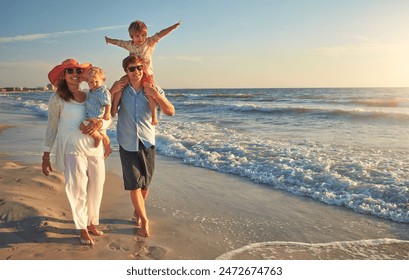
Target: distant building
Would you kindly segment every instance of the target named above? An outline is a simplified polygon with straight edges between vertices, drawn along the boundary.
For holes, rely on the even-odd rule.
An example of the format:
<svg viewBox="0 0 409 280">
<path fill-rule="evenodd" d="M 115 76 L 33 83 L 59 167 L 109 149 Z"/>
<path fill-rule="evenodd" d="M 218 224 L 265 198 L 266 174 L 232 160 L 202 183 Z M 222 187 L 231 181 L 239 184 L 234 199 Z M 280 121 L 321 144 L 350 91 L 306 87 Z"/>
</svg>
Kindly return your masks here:
<svg viewBox="0 0 409 280">
<path fill-rule="evenodd" d="M 50 83 L 46 86 L 47 90 L 53 91 L 51 90 L 54 90 L 54 86 Z"/>
<path fill-rule="evenodd" d="M 8 87 L 0 88 L 0 92 L 33 92 L 40 91 L 54 91 L 55 89 L 55 87 L 51 84 L 49 84 L 45 86 L 31 87 L 33 88 L 23 87 Z"/>
<path fill-rule="evenodd" d="M 6 92 L 19 91 L 19 88 L 17 87 L 6 87 L 4 88 Z"/>
</svg>

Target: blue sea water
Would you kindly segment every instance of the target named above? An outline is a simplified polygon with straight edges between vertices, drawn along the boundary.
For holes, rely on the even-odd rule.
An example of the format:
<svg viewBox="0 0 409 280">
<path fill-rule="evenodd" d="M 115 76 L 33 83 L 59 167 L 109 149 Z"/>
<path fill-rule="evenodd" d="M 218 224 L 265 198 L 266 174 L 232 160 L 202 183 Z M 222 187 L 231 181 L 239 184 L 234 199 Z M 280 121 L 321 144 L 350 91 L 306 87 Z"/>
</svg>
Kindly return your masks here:
<svg viewBox="0 0 409 280">
<path fill-rule="evenodd" d="M 298 196 L 306 196 L 321 202 L 351 209 L 355 211 L 398 222 L 409 223 L 409 88 L 299 88 L 295 89 L 178 89 L 166 90 L 168 99 L 175 105 L 176 114 L 173 118 L 162 115 L 157 130 L 157 149 L 159 154 L 179 159 L 188 164 L 239 176 L 275 189 L 280 189 Z M 36 93 L 1 93 L 0 111 L 10 114 L 23 114 L 34 115 L 45 124 L 47 120 L 47 104 L 52 92 Z M 115 128 L 116 118 L 108 131 L 114 150 L 118 150 Z M 31 152 L 27 146 L 27 153 Z"/>
</svg>

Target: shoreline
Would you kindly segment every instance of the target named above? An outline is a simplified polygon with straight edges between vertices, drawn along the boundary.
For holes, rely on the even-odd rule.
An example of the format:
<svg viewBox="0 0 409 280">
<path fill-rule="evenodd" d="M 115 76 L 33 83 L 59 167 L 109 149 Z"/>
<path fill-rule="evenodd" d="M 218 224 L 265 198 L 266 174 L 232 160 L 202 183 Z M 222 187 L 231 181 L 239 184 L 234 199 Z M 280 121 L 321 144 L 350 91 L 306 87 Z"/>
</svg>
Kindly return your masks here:
<svg viewBox="0 0 409 280">
<path fill-rule="evenodd" d="M 333 259 L 409 259 L 409 226 L 357 213 L 340 207 L 327 205 L 308 198 L 296 196 L 260 185 L 238 177 L 188 165 L 174 159 L 157 156 L 157 165 L 150 195 L 147 201 L 147 209 L 151 224 L 152 238 L 138 237 L 132 216 L 132 207 L 128 192 L 123 190 L 119 159 L 116 151 L 107 159 L 107 176 L 101 208 L 101 216 L 99 228 L 105 232 L 103 236 L 95 238 L 96 244 L 90 247 L 80 245 L 78 236 L 71 219 L 71 212 L 65 195 L 63 175 L 55 172 L 48 178 L 41 173 L 40 163 L 30 163 L 26 160 L 17 159 L 9 154 L 0 154 L 0 237 L 0 259 L 73 260 L 212 260 L 220 257 L 234 259 Z M 10 125 L 0 124 L 0 133 L 12 139 L 16 135 L 8 135 Z M 371 250 L 379 250 L 385 253 L 371 256 Z M 321 253 L 312 252 L 319 246 L 324 246 Z M 277 254 L 271 254 L 271 248 L 281 248 Z M 343 256 L 339 254 L 340 247 L 345 251 Z M 369 244 L 364 240 L 376 240 Z M 347 249 L 355 241 L 353 248 Z M 271 247 L 259 247 L 264 244 Z"/>
</svg>

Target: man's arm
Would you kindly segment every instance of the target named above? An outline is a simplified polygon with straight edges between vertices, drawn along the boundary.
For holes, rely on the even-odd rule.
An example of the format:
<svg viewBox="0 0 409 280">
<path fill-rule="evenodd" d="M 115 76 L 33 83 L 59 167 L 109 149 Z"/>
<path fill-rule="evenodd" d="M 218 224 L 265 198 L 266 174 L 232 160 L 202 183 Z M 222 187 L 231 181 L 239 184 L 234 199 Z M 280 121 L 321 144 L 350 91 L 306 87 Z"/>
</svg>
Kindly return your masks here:
<svg viewBox="0 0 409 280">
<path fill-rule="evenodd" d="M 122 93 L 125 87 L 128 83 L 129 79 L 127 75 L 123 75 L 120 80 L 116 81 L 113 85 L 110 90 L 111 94 L 111 118 L 115 117 L 118 111 L 118 108 L 120 104 L 120 100 L 122 95 Z"/>
<path fill-rule="evenodd" d="M 169 27 L 164 29 L 157 33 L 160 39 L 161 38 L 162 38 L 167 35 L 172 31 L 177 28 L 178 28 L 181 23 L 181 21 L 180 21 L 175 24 Z"/>
</svg>

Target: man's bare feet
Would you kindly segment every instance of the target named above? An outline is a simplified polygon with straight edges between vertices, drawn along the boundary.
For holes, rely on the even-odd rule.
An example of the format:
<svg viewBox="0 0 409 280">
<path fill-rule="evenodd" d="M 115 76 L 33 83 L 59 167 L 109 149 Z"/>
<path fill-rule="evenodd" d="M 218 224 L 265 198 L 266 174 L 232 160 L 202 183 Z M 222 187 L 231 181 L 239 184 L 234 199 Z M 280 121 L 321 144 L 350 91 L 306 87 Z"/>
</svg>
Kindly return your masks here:
<svg viewBox="0 0 409 280">
<path fill-rule="evenodd" d="M 157 117 L 155 116 L 153 116 L 152 119 L 151 124 L 153 125 L 157 125 L 158 123 Z"/>
<path fill-rule="evenodd" d="M 147 221 L 142 221 L 142 223 L 141 227 L 138 231 L 139 235 L 141 235 L 143 237 L 148 237 L 150 236 L 149 227 L 149 220 L 145 220 Z"/>
<path fill-rule="evenodd" d="M 85 229 L 81 229 L 80 232 L 80 241 L 82 245 L 94 245 L 94 241 L 93 240 L 90 236 L 88 232 L 89 231 Z"/>
<path fill-rule="evenodd" d="M 150 237 L 149 228 L 141 228 L 138 230 L 138 234 L 143 237 Z"/>
<path fill-rule="evenodd" d="M 134 210 L 133 216 L 135 217 L 136 221 L 136 225 L 137 227 L 141 227 L 142 226 L 142 222 L 138 215 L 136 211 Z"/>
<path fill-rule="evenodd" d="M 104 234 L 103 231 L 98 230 L 92 223 L 89 227 L 88 225 L 87 228 L 88 232 L 96 236 L 102 236 Z"/>
<path fill-rule="evenodd" d="M 135 217 L 136 221 L 136 226 L 140 228 L 137 231 L 140 236 L 144 237 L 148 237 L 150 236 L 149 227 L 149 221 L 145 222 L 145 225 L 143 225 L 142 220 L 141 220 L 136 212 L 137 211 L 134 211 L 133 216 Z"/>
</svg>

